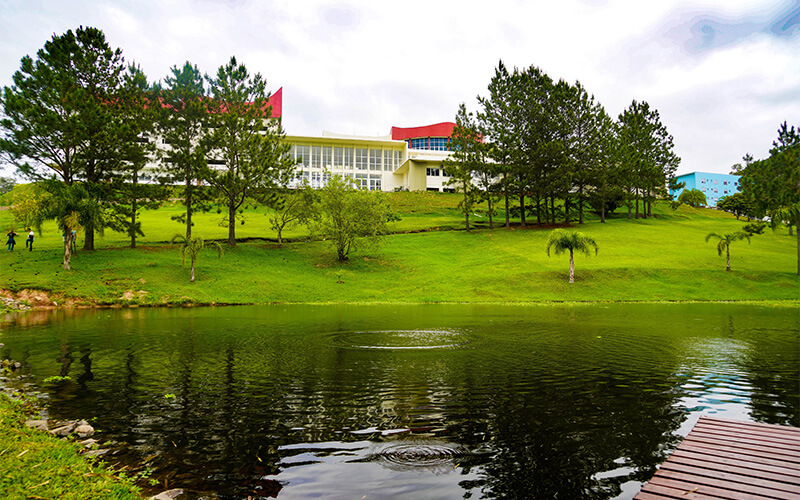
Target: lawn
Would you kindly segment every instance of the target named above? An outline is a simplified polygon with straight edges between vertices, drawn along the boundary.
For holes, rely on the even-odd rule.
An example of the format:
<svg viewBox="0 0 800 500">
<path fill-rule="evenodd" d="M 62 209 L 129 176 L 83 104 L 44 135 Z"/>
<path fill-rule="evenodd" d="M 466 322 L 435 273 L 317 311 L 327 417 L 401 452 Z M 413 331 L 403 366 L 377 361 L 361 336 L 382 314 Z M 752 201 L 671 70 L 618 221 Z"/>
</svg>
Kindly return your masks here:
<svg viewBox="0 0 800 500">
<path fill-rule="evenodd" d="M 674 212 L 665 201 L 656 205 L 653 219 L 628 220 L 623 208 L 604 225 L 593 215 L 579 229 L 596 240 L 600 249 L 597 256 L 576 255 L 576 284 L 568 284 L 568 255 L 546 256 L 545 243 L 550 228 L 536 226 L 488 229 L 486 216 L 472 216 L 482 228 L 466 232 L 457 206 L 459 194 L 425 193 L 388 193 L 388 199 L 401 220 L 392 224 L 392 232 L 379 247 L 354 253 L 348 263 L 338 263 L 330 243 L 311 238 L 304 226 L 286 232 L 290 242 L 278 249 L 268 221 L 268 209 L 249 206 L 236 235 L 243 241 L 218 259 L 214 251 L 202 252 L 197 269 L 197 282 L 191 285 L 177 250 L 165 243 L 183 227 L 170 218 L 180 212 L 180 206 L 172 203 L 141 215 L 145 237 L 139 239 L 137 249 L 128 249 L 125 236 L 109 231 L 97 239 L 97 252 L 80 252 L 73 258 L 71 271 L 61 270 L 61 238 L 51 222 L 37 238 L 35 251 L 27 252 L 21 243 L 13 253 L 2 252 L 0 288 L 15 291 L 35 289 L 48 291 L 61 299 L 79 298 L 103 304 L 213 304 L 324 302 L 370 303 L 379 302 L 514 302 L 565 301 L 798 300 L 795 240 L 785 228 L 754 236 L 750 244 L 742 240 L 731 245 L 732 272 L 725 272 L 725 259 L 717 255 L 715 244 L 703 240 L 709 232 L 725 233 L 739 230 L 745 222 L 718 210 L 683 207 Z M 194 234 L 223 241 L 228 229 L 220 225 L 221 215 L 214 211 L 196 216 Z M 1 211 L 0 223 L 5 229 L 13 223 L 10 211 Z M 502 213 L 495 220 L 503 223 Z"/>
</svg>

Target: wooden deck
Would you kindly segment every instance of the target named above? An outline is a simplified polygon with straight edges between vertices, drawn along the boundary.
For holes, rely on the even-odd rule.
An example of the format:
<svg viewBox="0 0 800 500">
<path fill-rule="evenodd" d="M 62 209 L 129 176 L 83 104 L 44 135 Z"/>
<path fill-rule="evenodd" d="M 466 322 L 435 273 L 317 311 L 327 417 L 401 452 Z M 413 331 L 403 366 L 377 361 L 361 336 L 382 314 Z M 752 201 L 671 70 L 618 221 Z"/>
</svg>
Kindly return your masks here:
<svg viewBox="0 0 800 500">
<path fill-rule="evenodd" d="M 749 500 L 766 499 L 800 499 L 800 428 L 701 417 L 690 433 L 633 500 L 696 499 L 716 500 L 725 499 Z"/>
</svg>

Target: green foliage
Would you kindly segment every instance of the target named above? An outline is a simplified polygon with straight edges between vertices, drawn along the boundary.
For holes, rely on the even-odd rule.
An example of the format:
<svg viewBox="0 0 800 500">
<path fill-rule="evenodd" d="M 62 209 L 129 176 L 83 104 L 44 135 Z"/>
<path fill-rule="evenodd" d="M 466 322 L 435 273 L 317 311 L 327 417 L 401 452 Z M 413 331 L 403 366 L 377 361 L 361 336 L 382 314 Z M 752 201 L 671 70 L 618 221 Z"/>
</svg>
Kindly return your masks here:
<svg viewBox="0 0 800 500">
<path fill-rule="evenodd" d="M 757 235 L 763 234 L 763 232 L 766 227 L 766 223 L 759 221 L 757 222 L 749 223 L 743 226 L 742 230 L 746 233 L 752 236 Z"/>
<path fill-rule="evenodd" d="M 681 192 L 679 196 L 677 201 L 680 203 L 684 203 L 692 207 L 697 208 L 702 207 L 707 205 L 707 200 L 705 194 L 701 190 L 695 189 L 689 189 Z"/>
<path fill-rule="evenodd" d="M 458 205 L 465 217 L 465 230 L 470 231 L 469 214 L 473 212 L 476 203 L 480 195 L 480 191 L 473 181 L 473 177 L 477 174 L 488 171 L 484 145 L 472 114 L 467 112 L 463 102 L 459 107 L 456 117 L 456 123 L 451 138 L 450 146 L 453 152 L 452 157 L 445 160 L 445 167 L 450 179 L 447 184 L 463 194 L 463 196 Z"/>
<path fill-rule="evenodd" d="M 191 266 L 190 273 L 190 282 L 195 283 L 195 265 L 199 257 L 200 252 L 209 245 L 213 246 L 218 251 L 218 258 L 221 258 L 223 251 L 222 247 L 218 242 L 212 241 L 205 242 L 201 237 L 193 237 L 189 239 L 180 234 L 176 234 L 171 241 L 172 244 L 178 244 L 182 260 L 182 266 L 185 266 L 185 261 L 187 256 L 189 257 Z"/>
<path fill-rule="evenodd" d="M 737 220 L 741 216 L 754 217 L 755 211 L 752 202 L 741 192 L 737 192 L 735 193 L 724 197 L 719 200 L 716 205 L 717 209 L 732 213 L 736 216 Z"/>
<path fill-rule="evenodd" d="M 3 498 L 12 499 L 39 498 L 55 498 L 67 500 L 99 499 L 138 500 L 142 498 L 140 490 L 129 480 L 118 477 L 106 467 L 86 459 L 79 454 L 80 446 L 74 442 L 55 438 L 48 433 L 27 428 L 23 423 L 25 419 L 23 403 L 12 400 L 4 394 L 0 394 L 0 469 L 3 473 L 0 483 Z"/>
<path fill-rule="evenodd" d="M 394 218 L 381 192 L 360 190 L 355 187 L 351 179 L 334 175 L 323 188 L 317 191 L 319 197 L 318 208 L 312 226 L 314 232 L 321 235 L 334 246 L 339 261 L 347 261 L 350 253 L 366 245 L 376 246 L 380 237 L 388 232 L 387 223 Z"/>
<path fill-rule="evenodd" d="M 9 177 L 0 177 L 0 195 L 10 192 L 16 184 L 16 179 Z"/>
<path fill-rule="evenodd" d="M 705 238 L 706 243 L 711 239 L 717 240 L 717 247 L 718 255 L 722 257 L 723 251 L 726 253 L 727 263 L 726 271 L 731 271 L 730 262 L 730 246 L 733 242 L 745 239 L 750 243 L 751 234 L 744 232 L 739 231 L 731 233 L 726 233 L 721 235 L 716 233 L 709 233 Z"/>
<path fill-rule="evenodd" d="M 277 231 L 278 245 L 281 248 L 283 241 L 282 235 L 285 229 L 294 227 L 300 225 L 308 224 L 314 217 L 315 206 L 314 205 L 316 195 L 306 182 L 301 188 L 290 190 L 285 190 L 276 194 L 271 200 L 271 204 L 274 211 L 269 220 L 271 229 Z"/>
<path fill-rule="evenodd" d="M 546 252 L 549 258 L 551 249 L 558 255 L 565 252 L 569 252 L 570 258 L 570 268 L 569 279 L 570 283 L 574 283 L 574 252 L 580 252 L 590 256 L 590 249 L 594 249 L 596 255 L 599 250 L 599 247 L 594 239 L 578 231 L 567 231 L 560 229 L 556 229 L 549 234 L 546 245 Z"/>
<path fill-rule="evenodd" d="M 64 381 L 70 381 L 72 380 L 70 376 L 52 376 L 46 378 L 42 380 L 42 383 L 46 384 L 63 382 Z"/>
<path fill-rule="evenodd" d="M 294 165 L 288 154 L 290 146 L 283 141 L 284 133 L 279 121 L 271 118 L 271 107 L 267 105 L 269 95 L 266 90 L 266 82 L 260 74 L 251 75 L 245 66 L 232 57 L 229 63 L 219 68 L 215 78 L 208 78 L 212 97 L 209 101 L 212 132 L 208 137 L 211 155 L 224 163 L 219 170 L 206 167 L 203 172 L 203 178 L 218 191 L 228 210 L 228 246 L 236 246 L 235 235 L 237 212 L 253 190 L 263 190 L 285 186 L 290 178 Z"/>
</svg>

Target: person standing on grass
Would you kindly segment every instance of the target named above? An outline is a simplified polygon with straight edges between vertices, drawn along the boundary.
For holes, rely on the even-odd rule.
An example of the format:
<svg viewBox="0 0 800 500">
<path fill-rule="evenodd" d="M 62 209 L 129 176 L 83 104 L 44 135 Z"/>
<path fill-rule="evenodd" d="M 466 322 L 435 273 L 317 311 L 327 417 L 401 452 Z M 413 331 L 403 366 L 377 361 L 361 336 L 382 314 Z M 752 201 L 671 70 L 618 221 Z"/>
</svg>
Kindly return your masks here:
<svg viewBox="0 0 800 500">
<path fill-rule="evenodd" d="M 8 252 L 12 252 L 16 243 L 15 238 L 15 237 L 19 235 L 12 228 L 7 234 L 8 238 L 7 242 Z"/>
<path fill-rule="evenodd" d="M 32 251 L 34 239 L 34 232 L 33 230 L 29 228 L 28 238 L 26 240 L 26 248 L 28 248 L 30 252 L 31 251 Z"/>
</svg>

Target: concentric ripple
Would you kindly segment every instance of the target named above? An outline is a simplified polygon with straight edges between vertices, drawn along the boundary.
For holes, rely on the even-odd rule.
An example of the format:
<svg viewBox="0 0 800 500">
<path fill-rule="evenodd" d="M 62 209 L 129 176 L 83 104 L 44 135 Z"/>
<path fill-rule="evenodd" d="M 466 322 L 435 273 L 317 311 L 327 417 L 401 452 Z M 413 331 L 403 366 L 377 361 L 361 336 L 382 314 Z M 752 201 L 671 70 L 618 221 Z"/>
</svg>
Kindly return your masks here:
<svg viewBox="0 0 800 500">
<path fill-rule="evenodd" d="M 418 443 L 414 442 L 403 442 L 390 444 L 372 454 L 369 458 L 376 461 L 390 468 L 435 468 L 452 469 L 460 459 L 469 455 L 469 451 L 458 445 L 442 442 L 431 442 L 427 441 Z"/>
</svg>

